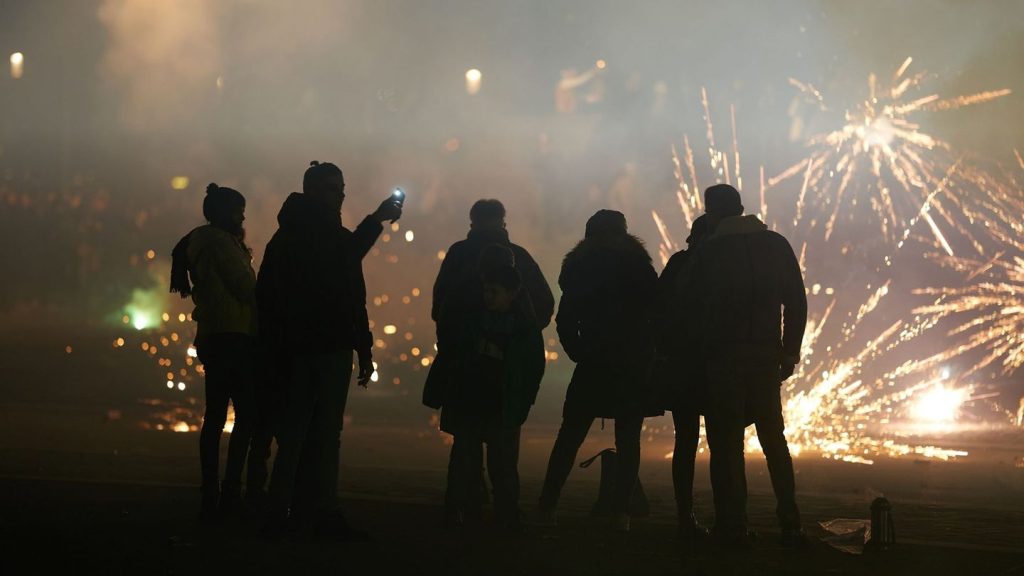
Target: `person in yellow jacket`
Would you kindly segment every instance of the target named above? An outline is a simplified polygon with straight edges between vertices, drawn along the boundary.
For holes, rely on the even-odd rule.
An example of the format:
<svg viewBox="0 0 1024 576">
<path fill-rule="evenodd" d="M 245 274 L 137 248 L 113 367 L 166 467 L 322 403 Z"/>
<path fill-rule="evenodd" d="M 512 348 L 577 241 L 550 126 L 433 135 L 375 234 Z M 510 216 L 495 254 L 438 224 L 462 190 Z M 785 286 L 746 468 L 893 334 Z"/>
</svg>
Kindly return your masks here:
<svg viewBox="0 0 1024 576">
<path fill-rule="evenodd" d="M 201 518 L 210 520 L 220 513 L 229 512 L 237 503 L 240 494 L 241 476 L 253 427 L 254 393 L 253 352 L 257 326 L 255 300 L 256 275 L 253 269 L 251 252 L 244 241 L 245 199 L 238 191 L 211 183 L 207 188 L 202 210 L 208 224 L 194 229 L 179 241 L 172 253 L 171 291 L 193 300 L 195 305 L 192 317 L 197 323 L 195 346 L 204 368 L 206 407 L 200 437 L 200 459 L 202 478 Z M 224 481 L 218 488 L 220 440 L 226 420 L 229 401 L 235 409 L 235 422 L 229 444 Z"/>
</svg>

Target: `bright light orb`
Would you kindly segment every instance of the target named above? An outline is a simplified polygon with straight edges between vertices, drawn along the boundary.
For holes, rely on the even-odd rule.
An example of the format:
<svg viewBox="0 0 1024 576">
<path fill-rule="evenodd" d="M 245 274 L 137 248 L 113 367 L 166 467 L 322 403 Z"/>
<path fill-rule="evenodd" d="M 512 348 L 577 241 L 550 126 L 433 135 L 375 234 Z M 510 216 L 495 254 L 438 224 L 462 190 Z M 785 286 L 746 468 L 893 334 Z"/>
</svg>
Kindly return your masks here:
<svg viewBox="0 0 1024 576">
<path fill-rule="evenodd" d="M 478 69 L 474 68 L 466 71 L 465 76 L 466 90 L 469 95 L 475 95 L 480 91 L 482 79 L 482 72 Z"/>
<path fill-rule="evenodd" d="M 942 386 L 937 386 L 919 395 L 911 410 L 913 417 L 922 421 L 934 423 L 946 423 L 956 421 L 961 407 L 968 397 L 969 391 L 965 389 L 953 389 Z"/>
<path fill-rule="evenodd" d="M 24 55 L 20 52 L 16 52 L 10 55 L 10 73 L 12 78 L 17 79 L 21 78 L 23 74 L 24 60 Z"/>
<path fill-rule="evenodd" d="M 132 323 L 133 327 L 137 330 L 144 330 L 149 327 L 153 324 L 152 320 L 144 313 L 135 313 L 132 318 Z"/>
</svg>

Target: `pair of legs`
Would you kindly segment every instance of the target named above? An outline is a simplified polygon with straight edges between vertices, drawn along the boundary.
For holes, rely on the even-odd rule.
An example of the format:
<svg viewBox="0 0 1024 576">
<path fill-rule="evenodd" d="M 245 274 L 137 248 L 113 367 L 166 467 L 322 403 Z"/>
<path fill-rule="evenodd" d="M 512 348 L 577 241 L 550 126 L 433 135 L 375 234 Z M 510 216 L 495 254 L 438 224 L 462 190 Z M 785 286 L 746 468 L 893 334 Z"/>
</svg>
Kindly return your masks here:
<svg viewBox="0 0 1024 576">
<path fill-rule="evenodd" d="M 486 466 L 493 490 L 496 520 L 503 525 L 512 526 L 519 523 L 519 508 L 520 484 L 518 470 L 518 462 L 520 442 L 520 427 L 504 428 L 497 424 L 468 425 L 466 430 L 455 435 L 449 463 L 446 508 L 462 513 L 464 518 L 471 521 L 479 519 L 483 503 L 483 485 L 481 473 L 484 463 L 484 446 L 486 443 Z"/>
<path fill-rule="evenodd" d="M 693 402 L 680 402 L 672 411 L 672 416 L 675 433 L 675 438 L 672 462 L 672 475 L 674 491 L 680 525 L 690 526 L 693 522 L 693 492 L 695 465 L 695 461 L 699 440 L 700 416 Z"/>
<path fill-rule="evenodd" d="M 550 456 L 539 505 L 542 510 L 555 510 L 560 493 L 575 463 L 578 451 L 585 439 L 594 420 L 592 416 L 565 413 L 552 452 Z M 638 474 L 640 461 L 640 439 L 643 421 L 643 416 L 617 417 L 614 422 L 617 457 L 617 469 L 615 475 L 615 491 L 612 506 L 612 514 L 628 514 L 630 498 L 634 489 Z"/>
<path fill-rule="evenodd" d="M 224 333 L 207 335 L 197 348 L 198 356 L 204 367 L 206 407 L 200 437 L 200 459 L 204 493 L 213 494 L 217 491 L 219 472 L 220 441 L 226 421 L 229 402 L 235 409 L 235 423 L 229 440 L 227 461 L 223 484 L 223 492 L 233 496 L 238 494 L 254 419 L 253 342 L 250 336 L 240 333 Z"/>
<path fill-rule="evenodd" d="M 729 535 L 745 534 L 747 521 L 746 512 L 747 490 L 744 457 L 744 431 L 748 422 L 753 422 L 768 465 L 771 480 L 777 503 L 777 515 L 782 529 L 800 529 L 800 518 L 795 498 L 795 480 L 792 462 L 785 437 L 779 384 L 776 367 L 747 366 L 735 364 L 715 364 L 709 368 L 709 403 L 706 419 L 708 441 L 711 452 L 711 474 L 716 514 L 716 530 Z"/>
<path fill-rule="evenodd" d="M 260 368 L 261 372 L 257 377 L 257 384 L 255 393 L 256 407 L 256 416 L 248 458 L 247 479 L 247 495 L 262 495 L 267 488 L 269 477 L 269 462 L 273 441 L 277 434 L 279 428 L 287 398 L 286 390 L 289 384 L 290 372 L 288 357 L 273 350 L 263 348 L 261 352 Z"/>
<path fill-rule="evenodd" d="M 287 401 L 278 432 L 278 451 L 274 462 L 269 491 L 271 513 L 282 517 L 295 503 L 297 485 L 301 480 L 303 503 L 308 502 L 318 512 L 330 512 L 335 509 L 339 462 L 340 438 L 352 369 L 353 354 L 350 349 L 342 352 L 318 354 L 293 354 L 290 358 L 290 376 L 287 394 Z"/>
</svg>

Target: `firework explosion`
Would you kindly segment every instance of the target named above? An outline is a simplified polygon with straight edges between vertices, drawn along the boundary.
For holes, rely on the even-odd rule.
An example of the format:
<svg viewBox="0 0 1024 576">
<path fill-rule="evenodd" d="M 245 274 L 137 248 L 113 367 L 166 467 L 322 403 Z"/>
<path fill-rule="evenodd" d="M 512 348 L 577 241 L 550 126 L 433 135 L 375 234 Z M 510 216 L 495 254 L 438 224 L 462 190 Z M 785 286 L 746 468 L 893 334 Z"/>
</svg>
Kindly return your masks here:
<svg viewBox="0 0 1024 576">
<path fill-rule="evenodd" d="M 1007 365 L 1019 366 L 1024 346 L 1017 336 L 1022 325 L 1021 283 L 1024 259 L 1000 260 L 1002 253 L 987 263 L 953 257 L 953 248 L 930 213 L 934 210 L 976 250 L 981 245 L 968 228 L 987 212 L 1003 214 L 1002 225 L 988 232 L 1003 243 L 1021 233 L 1019 224 L 1008 216 L 1022 211 L 991 200 L 984 209 L 973 209 L 953 192 L 978 190 L 985 178 L 957 161 L 948 161 L 950 146 L 922 132 L 907 117 L 915 111 L 945 110 L 992 100 L 1010 93 L 1004 90 L 942 100 L 933 95 L 904 102 L 907 91 L 918 86 L 925 75 L 906 76 L 910 58 L 895 73 L 892 86 L 881 91 L 874 76 L 869 79 L 870 97 L 854 112 L 846 112 L 844 127 L 809 140 L 818 151 L 775 177 L 766 179 L 763 167 L 759 169 L 758 214 L 767 221 L 769 211 L 768 192 L 798 174 L 803 176 L 789 235 L 801 249 L 800 259 L 809 288 L 811 314 L 803 345 L 802 363 L 783 389 L 787 437 L 794 455 L 805 451 L 840 460 L 870 464 L 875 456 L 915 456 L 948 460 L 968 453 L 909 441 L 905 437 L 928 424 L 948 425 L 960 418 L 963 407 L 992 395 L 978 395 L 972 372 L 1002 356 Z M 941 295 L 935 305 L 901 313 L 876 313 L 890 291 L 891 278 L 876 286 L 822 287 L 806 264 L 807 245 L 829 247 L 813 238 L 818 217 L 824 214 L 826 240 L 832 235 L 841 206 L 847 201 L 853 206 L 866 189 L 887 239 L 899 225 L 903 227 L 894 247 L 878 259 L 880 272 L 891 268 L 894 252 L 902 248 L 919 222 L 926 222 L 934 239 L 915 238 L 941 250 L 931 256 L 960 271 L 970 268 L 973 277 L 1001 272 L 1005 281 L 959 289 L 928 289 L 921 292 Z M 974 316 L 949 332 L 949 336 L 971 333 L 967 345 L 957 345 L 922 360 L 902 360 L 895 353 L 954 313 L 983 306 L 990 306 L 989 314 Z M 706 92 L 701 91 L 707 142 L 707 165 L 714 181 L 742 185 L 734 109 L 730 108 L 732 144 L 728 152 L 718 149 Z M 696 158 L 688 136 L 684 136 L 682 155 L 673 145 L 672 156 L 677 184 L 676 197 L 687 228 L 702 211 Z M 989 353 L 975 369 L 956 376 L 943 364 L 971 347 L 985 347 Z M 659 252 L 664 263 L 679 247 L 663 217 L 652 213 L 661 236 Z M 902 190 L 913 212 L 899 218 L 890 189 Z M 816 88 L 793 81 L 806 94 L 814 95 L 822 110 L 828 109 Z M 900 318 L 884 325 L 870 338 L 858 334 L 878 325 L 882 317 Z M 758 448 L 756 437 L 750 435 L 747 446 Z M 822 200 L 806 205 L 809 193 Z"/>
<path fill-rule="evenodd" d="M 912 58 L 907 58 L 885 84 L 874 74 L 869 75 L 867 94 L 861 102 L 845 112 L 843 124 L 836 129 L 810 137 L 808 144 L 813 150 L 812 154 L 768 181 L 771 187 L 789 179 L 802 178 L 793 225 L 823 226 L 826 241 L 832 237 L 841 213 L 854 218 L 859 201 L 867 200 L 882 235 L 891 244 L 906 239 L 899 232 L 913 226 L 913 219 L 922 218 L 928 225 L 936 241 L 948 255 L 954 254 L 939 224 L 967 233 L 955 211 L 957 202 L 946 182 L 958 164 L 950 161 L 951 146 L 922 130 L 912 117 L 918 113 L 950 110 L 991 101 L 1009 95 L 1009 88 L 947 98 L 934 94 L 916 96 L 929 75 L 925 73 L 909 74 Z M 790 82 L 823 111 L 829 110 L 823 95 L 812 85 L 791 78 Z M 809 202 L 821 211 L 807 218 Z M 863 170 L 870 178 L 860 177 Z"/>
</svg>

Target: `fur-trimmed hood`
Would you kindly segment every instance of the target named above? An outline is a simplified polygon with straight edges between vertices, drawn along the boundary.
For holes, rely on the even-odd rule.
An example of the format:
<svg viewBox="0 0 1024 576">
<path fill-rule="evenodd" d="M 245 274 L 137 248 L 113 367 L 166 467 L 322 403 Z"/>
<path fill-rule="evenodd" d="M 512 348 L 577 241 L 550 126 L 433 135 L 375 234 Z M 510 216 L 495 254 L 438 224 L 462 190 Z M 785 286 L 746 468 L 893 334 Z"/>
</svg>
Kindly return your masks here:
<svg viewBox="0 0 1024 576">
<path fill-rule="evenodd" d="M 601 237 L 583 238 L 565 257 L 563 263 L 563 269 L 572 266 L 582 260 L 600 252 L 609 252 L 629 258 L 634 258 L 645 263 L 650 263 L 652 260 L 642 240 L 634 235 L 626 234 L 622 234 L 609 237 Z"/>
</svg>

